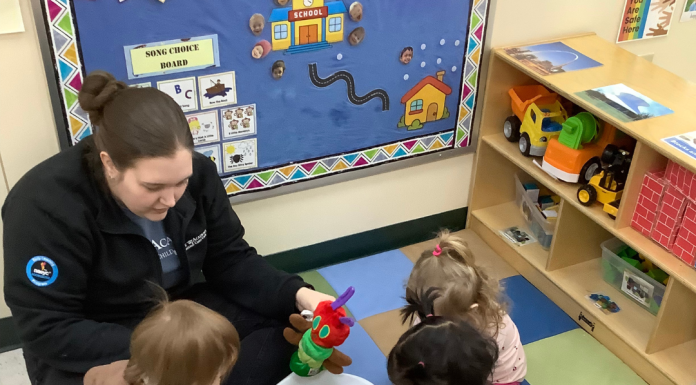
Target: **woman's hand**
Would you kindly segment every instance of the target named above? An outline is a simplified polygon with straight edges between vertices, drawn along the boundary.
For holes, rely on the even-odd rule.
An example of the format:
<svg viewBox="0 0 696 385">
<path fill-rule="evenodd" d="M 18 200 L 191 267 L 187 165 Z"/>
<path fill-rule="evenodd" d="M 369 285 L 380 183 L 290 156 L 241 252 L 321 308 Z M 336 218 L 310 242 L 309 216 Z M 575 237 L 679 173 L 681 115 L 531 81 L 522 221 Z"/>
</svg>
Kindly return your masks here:
<svg viewBox="0 0 696 385">
<path fill-rule="evenodd" d="M 91 368 L 86 374 L 83 381 L 84 385 L 128 385 L 124 378 L 124 373 L 128 363 L 128 360 L 123 360 L 121 361 L 117 361 L 110 364 Z"/>
<path fill-rule="evenodd" d="M 320 302 L 327 301 L 335 301 L 335 298 L 331 296 L 321 293 L 304 287 L 299 289 L 296 295 L 296 304 L 297 308 L 301 311 L 306 310 L 315 311 L 317 306 Z"/>
</svg>

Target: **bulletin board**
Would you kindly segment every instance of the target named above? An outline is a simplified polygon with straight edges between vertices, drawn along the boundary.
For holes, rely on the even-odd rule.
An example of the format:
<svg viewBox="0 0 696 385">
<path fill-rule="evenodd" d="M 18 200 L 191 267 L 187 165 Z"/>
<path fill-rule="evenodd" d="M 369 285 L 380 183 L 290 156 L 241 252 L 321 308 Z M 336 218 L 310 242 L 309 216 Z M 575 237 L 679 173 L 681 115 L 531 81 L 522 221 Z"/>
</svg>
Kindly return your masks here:
<svg viewBox="0 0 696 385">
<path fill-rule="evenodd" d="M 488 0 L 359 0 L 203 0 L 41 0 L 61 107 L 59 108 L 70 146 L 91 135 L 93 128 L 76 99 L 85 75 L 94 70 L 104 70 L 133 87 L 156 87 L 172 96 L 184 110 L 198 151 L 214 160 L 229 195 L 255 192 L 433 153 L 470 146 L 487 14 Z"/>
</svg>

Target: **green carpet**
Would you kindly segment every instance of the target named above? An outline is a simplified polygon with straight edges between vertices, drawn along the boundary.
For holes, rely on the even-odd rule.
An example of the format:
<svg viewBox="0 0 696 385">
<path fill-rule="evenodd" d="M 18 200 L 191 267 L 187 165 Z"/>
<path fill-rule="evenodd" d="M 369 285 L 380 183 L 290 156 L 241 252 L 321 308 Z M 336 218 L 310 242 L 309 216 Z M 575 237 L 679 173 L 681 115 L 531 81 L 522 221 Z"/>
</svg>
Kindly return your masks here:
<svg viewBox="0 0 696 385">
<path fill-rule="evenodd" d="M 582 329 L 577 329 L 532 343 L 524 346 L 528 364 L 528 372 L 526 379 L 531 385 L 555 385 L 559 384 L 570 385 L 645 385 L 646 383 L 626 365 L 606 348 Z"/>
</svg>

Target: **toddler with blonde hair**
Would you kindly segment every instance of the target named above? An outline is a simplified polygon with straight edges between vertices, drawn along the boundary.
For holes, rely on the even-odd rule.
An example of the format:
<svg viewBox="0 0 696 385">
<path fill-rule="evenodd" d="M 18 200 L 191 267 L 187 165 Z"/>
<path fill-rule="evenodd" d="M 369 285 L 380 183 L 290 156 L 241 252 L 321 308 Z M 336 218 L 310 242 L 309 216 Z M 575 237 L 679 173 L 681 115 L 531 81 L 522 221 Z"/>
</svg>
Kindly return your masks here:
<svg viewBox="0 0 696 385">
<path fill-rule="evenodd" d="M 204 306 L 190 300 L 178 300 L 173 302 L 163 301 L 136 327 L 131 337 L 131 357 L 125 372 L 125 380 L 131 385 L 218 385 L 229 374 L 239 355 L 240 347 L 240 339 L 234 326 L 223 316 Z"/>
<path fill-rule="evenodd" d="M 501 288 L 498 281 L 488 276 L 484 269 L 476 265 L 472 252 L 461 238 L 451 235 L 447 230 L 439 234 L 435 248 L 424 252 L 415 264 L 407 283 L 407 299 L 431 288 L 438 288 L 440 297 L 434 302 L 434 310 L 439 316 L 466 321 L 481 332 L 488 335 L 496 340 L 499 353 L 490 381 L 494 384 L 519 384 L 524 380 L 527 368 L 525 355 L 517 327 L 506 312 L 506 305 L 501 298 Z M 414 323 L 418 323 L 419 319 L 414 317 Z"/>
</svg>

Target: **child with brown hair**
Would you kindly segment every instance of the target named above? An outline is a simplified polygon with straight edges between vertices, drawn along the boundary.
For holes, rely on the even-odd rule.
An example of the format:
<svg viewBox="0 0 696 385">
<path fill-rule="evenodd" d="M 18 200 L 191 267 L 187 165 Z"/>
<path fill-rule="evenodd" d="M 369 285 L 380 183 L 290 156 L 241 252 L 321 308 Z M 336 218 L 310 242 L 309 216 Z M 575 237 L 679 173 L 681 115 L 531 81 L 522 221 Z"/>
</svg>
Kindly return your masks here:
<svg viewBox="0 0 696 385">
<path fill-rule="evenodd" d="M 407 297 L 419 292 L 423 292 L 431 288 L 438 288 L 440 296 L 434 303 L 435 312 L 439 315 L 453 319 L 464 320 L 483 333 L 496 339 L 499 351 L 498 359 L 490 380 L 493 384 L 517 384 L 522 382 L 526 374 L 526 359 L 517 327 L 506 312 L 506 305 L 501 299 L 501 288 L 498 281 L 490 277 L 481 267 L 477 266 L 472 252 L 461 238 L 451 235 L 447 230 L 439 234 L 435 248 L 424 252 L 416 263 L 407 283 Z M 420 321 L 414 316 L 414 322 Z"/>
<path fill-rule="evenodd" d="M 396 385 L 487 385 L 497 359 L 498 351 L 495 341 L 477 330 L 467 322 L 460 319 L 451 319 L 439 316 L 433 308 L 433 302 L 440 296 L 439 289 L 431 288 L 423 292 L 414 293 L 409 290 L 408 300 L 409 304 L 401 310 L 404 321 L 417 314 L 423 321 L 412 327 L 401 337 L 389 355 L 387 368 L 390 381 Z"/>
<path fill-rule="evenodd" d="M 218 385 L 229 374 L 239 355 L 240 341 L 236 329 L 225 317 L 195 302 L 187 300 L 178 300 L 173 302 L 164 301 L 149 314 L 136 328 L 131 337 L 131 357 L 125 372 L 125 379 L 131 385 Z"/>
</svg>

